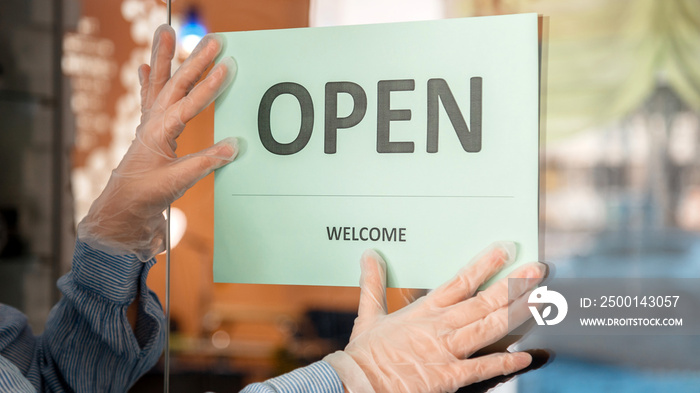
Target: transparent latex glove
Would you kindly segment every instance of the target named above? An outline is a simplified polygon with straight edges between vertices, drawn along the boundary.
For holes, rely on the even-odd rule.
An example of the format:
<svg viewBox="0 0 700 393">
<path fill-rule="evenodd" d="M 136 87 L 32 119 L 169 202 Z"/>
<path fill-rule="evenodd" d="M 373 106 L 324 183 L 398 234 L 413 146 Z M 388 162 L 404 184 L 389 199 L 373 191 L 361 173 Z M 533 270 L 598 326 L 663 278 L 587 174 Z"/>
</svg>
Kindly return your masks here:
<svg viewBox="0 0 700 393">
<path fill-rule="evenodd" d="M 171 27 L 162 24 L 155 33 L 150 66 L 144 64 L 138 69 L 141 88 L 141 120 L 132 143 L 119 165 L 113 172 L 103 192 L 93 203 L 87 215 L 78 226 L 78 235 L 81 240 L 96 248 L 112 254 L 134 254 L 144 262 L 165 249 L 165 227 L 164 210 L 199 180 L 216 169 L 232 161 L 238 153 L 238 146 L 234 138 L 227 139 L 196 153 L 181 157 L 176 154 L 176 139 L 184 129 L 186 123 L 214 101 L 219 94 L 232 82 L 237 69 L 233 58 L 226 57 L 214 67 L 203 81 L 197 82 L 222 49 L 222 37 L 215 35 L 207 35 L 171 78 L 171 64 L 175 51 L 175 33 Z"/>
<path fill-rule="evenodd" d="M 415 302 L 391 314 L 387 314 L 385 286 L 386 280 L 386 264 L 376 252 L 369 250 L 364 253 L 361 260 L 362 273 L 360 283 L 361 291 L 358 315 L 347 347 L 325 358 L 338 373 L 347 391 L 352 393 L 391 392 L 439 393 L 456 391 L 461 387 L 497 376 L 511 374 L 528 366 L 532 360 L 531 355 L 525 352 L 512 353 L 504 352 L 469 358 L 476 351 L 503 338 L 509 331 L 508 309 L 509 303 L 507 278 L 498 281 L 485 290 L 476 293 L 478 287 L 515 258 L 515 244 L 507 242 L 493 244 L 478 256 L 473 263 L 462 269 L 454 278 Z M 517 281 L 519 288 L 510 288 L 522 304 L 518 305 L 519 312 L 513 313 L 516 326 L 531 317 L 526 307 L 526 295 L 546 276 L 546 266 L 537 262 L 525 265 L 508 276 L 526 279 Z"/>
</svg>

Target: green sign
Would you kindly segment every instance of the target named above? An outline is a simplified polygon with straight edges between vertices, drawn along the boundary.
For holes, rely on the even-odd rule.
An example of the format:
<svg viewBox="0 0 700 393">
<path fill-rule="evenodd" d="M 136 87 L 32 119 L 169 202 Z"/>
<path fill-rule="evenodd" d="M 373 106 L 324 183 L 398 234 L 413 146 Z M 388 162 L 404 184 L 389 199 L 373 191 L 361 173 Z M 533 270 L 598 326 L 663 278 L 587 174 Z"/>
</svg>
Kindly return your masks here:
<svg viewBox="0 0 700 393">
<path fill-rule="evenodd" d="M 216 282 L 356 286 L 360 277 L 359 258 L 364 249 L 374 248 L 386 258 L 389 284 L 394 287 L 433 288 L 450 278 L 478 252 L 497 240 L 512 240 L 518 244 L 518 264 L 538 259 L 538 37 L 537 14 L 517 15 L 389 24 L 223 33 L 226 43 L 222 56 L 234 56 L 239 68 L 234 84 L 216 101 L 215 140 L 236 135 L 245 147 L 235 162 L 216 172 L 214 278 Z"/>
</svg>

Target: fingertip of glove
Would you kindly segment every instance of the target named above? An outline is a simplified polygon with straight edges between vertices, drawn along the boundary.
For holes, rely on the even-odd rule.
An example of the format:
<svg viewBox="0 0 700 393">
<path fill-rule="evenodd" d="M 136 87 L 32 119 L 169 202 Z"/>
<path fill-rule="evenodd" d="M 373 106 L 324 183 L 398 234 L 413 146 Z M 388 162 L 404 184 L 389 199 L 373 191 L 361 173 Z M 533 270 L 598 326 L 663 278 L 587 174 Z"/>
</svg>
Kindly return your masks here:
<svg viewBox="0 0 700 393">
<path fill-rule="evenodd" d="M 516 366 L 517 367 L 521 369 L 527 367 L 532 363 L 533 359 L 532 355 L 530 353 L 526 352 L 515 352 L 517 353 L 513 353 L 513 357 L 515 358 Z"/>
<path fill-rule="evenodd" d="M 540 281 L 547 277 L 548 271 L 548 267 L 546 264 L 539 262 L 529 262 L 516 270 L 510 277 L 513 278 L 534 279 L 538 279 Z"/>
<path fill-rule="evenodd" d="M 162 34 L 166 34 L 173 38 L 175 37 L 175 32 L 173 28 L 169 25 L 167 24 L 161 24 L 156 30 L 154 34 L 154 41 L 153 46 L 156 47 L 160 42 Z"/>
<path fill-rule="evenodd" d="M 239 142 L 238 138 L 234 137 L 227 137 L 216 144 L 231 149 L 227 152 L 223 152 L 220 150 L 214 154 L 218 156 L 220 155 L 222 159 L 225 159 L 229 161 L 233 161 L 239 154 L 240 150 Z"/>
<path fill-rule="evenodd" d="M 549 265 L 545 263 L 541 262 L 536 262 L 536 264 L 540 271 L 540 275 L 538 277 L 542 278 L 543 279 L 548 277 L 549 275 Z"/>
<path fill-rule="evenodd" d="M 501 241 L 494 243 L 494 249 L 499 250 L 504 253 L 504 259 L 505 257 L 504 265 L 508 265 L 515 261 L 517 254 L 517 248 L 516 244 L 512 241 Z"/>
<path fill-rule="evenodd" d="M 363 252 L 361 258 L 361 262 L 364 266 L 364 264 L 374 262 L 378 263 L 383 270 L 386 270 L 386 263 L 382 256 L 378 252 L 373 249 L 368 249 Z"/>
<path fill-rule="evenodd" d="M 538 369 L 543 367 L 549 364 L 554 360 L 555 356 L 554 352 L 546 349 L 529 349 L 524 351 L 525 352 L 530 354 L 532 360 L 528 367 L 528 371 Z"/>
<path fill-rule="evenodd" d="M 216 41 L 218 43 L 219 51 L 223 50 L 223 49 L 225 45 L 225 39 L 223 35 L 215 33 L 210 33 L 204 36 L 205 39 L 210 40 Z"/>
<path fill-rule="evenodd" d="M 220 67 L 222 66 L 226 68 L 226 75 L 225 80 L 222 86 L 228 86 L 234 80 L 237 73 L 238 67 L 237 63 L 232 56 L 224 56 L 221 60 L 217 66 Z"/>
<path fill-rule="evenodd" d="M 163 31 L 167 31 L 174 34 L 175 32 L 171 25 L 167 24 L 164 23 L 164 24 L 159 25 L 157 29 L 156 28 L 156 33 L 159 33 Z"/>
<path fill-rule="evenodd" d="M 138 72 L 139 84 L 141 86 L 143 86 L 144 76 L 145 78 L 145 73 L 144 66 L 142 65 L 138 68 Z"/>
<path fill-rule="evenodd" d="M 543 265 L 544 271 L 544 278 L 550 278 L 555 276 L 556 268 L 555 264 L 540 261 L 539 264 Z"/>
</svg>

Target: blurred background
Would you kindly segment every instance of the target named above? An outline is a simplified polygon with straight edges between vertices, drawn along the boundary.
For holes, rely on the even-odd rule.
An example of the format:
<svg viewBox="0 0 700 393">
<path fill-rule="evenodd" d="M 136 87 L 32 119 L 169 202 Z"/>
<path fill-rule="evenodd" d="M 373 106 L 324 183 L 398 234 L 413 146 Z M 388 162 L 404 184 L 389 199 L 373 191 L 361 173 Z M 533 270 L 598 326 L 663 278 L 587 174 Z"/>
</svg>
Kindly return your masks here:
<svg viewBox="0 0 700 393">
<path fill-rule="evenodd" d="M 173 23 L 179 38 L 179 64 L 205 32 L 292 28 L 536 12 L 544 16 L 542 94 L 542 189 L 543 259 L 556 267 L 556 277 L 700 277 L 700 1 L 690 0 L 174 0 Z M 153 31 L 167 19 L 162 0 L 3 0 L 0 4 L 0 282 L 0 301 L 25 311 L 36 334 L 41 332 L 50 308 L 59 298 L 54 281 L 70 268 L 76 227 L 132 140 L 139 118 L 138 65 L 148 62 Z M 213 176 L 201 181 L 173 206 L 171 391 L 237 391 L 246 384 L 264 379 L 319 359 L 348 342 L 360 291 L 356 288 L 212 284 L 213 216 Z M 700 385 L 700 336 L 564 336 L 526 339 L 522 348 L 553 348 L 557 359 L 547 366 L 498 389 L 503 392 L 697 392 Z M 213 143 L 213 107 L 194 119 L 178 142 L 180 155 L 195 151 Z M 133 387 L 132 392 L 162 389 L 162 362 Z M 165 284 L 165 260 L 160 256 L 148 282 L 163 300 Z M 389 307 L 395 311 L 423 292 L 419 290 L 390 290 Z"/>
</svg>

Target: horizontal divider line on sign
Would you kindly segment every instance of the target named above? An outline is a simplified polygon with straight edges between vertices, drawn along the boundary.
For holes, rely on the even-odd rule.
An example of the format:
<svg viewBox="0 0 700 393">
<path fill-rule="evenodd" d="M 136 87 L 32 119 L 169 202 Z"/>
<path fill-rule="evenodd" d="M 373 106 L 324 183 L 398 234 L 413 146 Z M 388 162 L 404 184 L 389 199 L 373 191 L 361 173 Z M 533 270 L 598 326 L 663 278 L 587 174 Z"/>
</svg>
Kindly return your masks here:
<svg viewBox="0 0 700 393">
<path fill-rule="evenodd" d="M 230 194 L 235 197 L 336 197 L 359 198 L 515 198 L 511 195 L 450 195 L 445 196 L 439 195 L 346 195 L 324 194 Z"/>
</svg>

